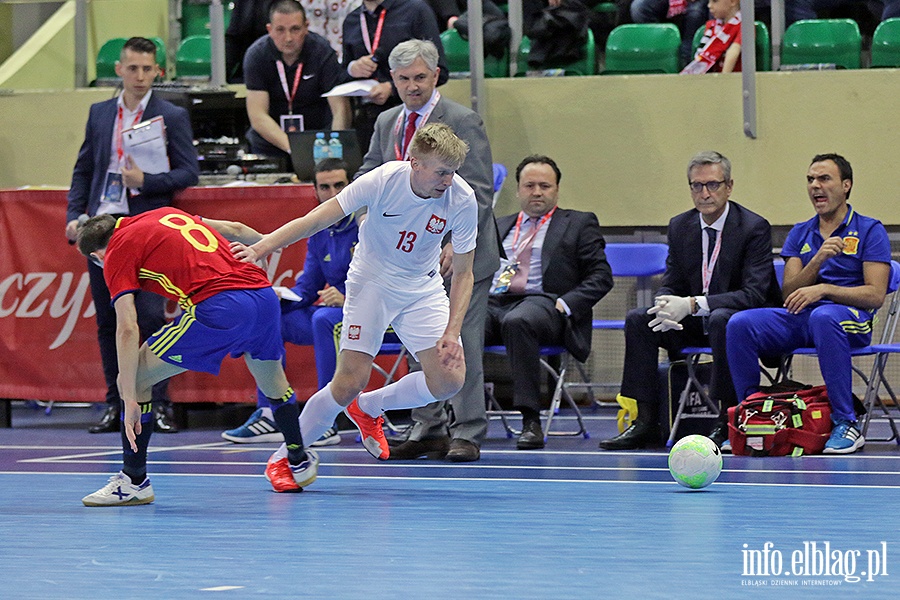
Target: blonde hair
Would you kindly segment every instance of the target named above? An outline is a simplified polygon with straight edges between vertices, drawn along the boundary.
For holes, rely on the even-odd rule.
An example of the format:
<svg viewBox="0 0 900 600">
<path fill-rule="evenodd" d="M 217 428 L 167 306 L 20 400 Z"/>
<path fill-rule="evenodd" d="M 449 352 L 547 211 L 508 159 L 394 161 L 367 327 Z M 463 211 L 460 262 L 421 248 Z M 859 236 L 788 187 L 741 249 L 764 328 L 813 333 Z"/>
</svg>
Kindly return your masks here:
<svg viewBox="0 0 900 600">
<path fill-rule="evenodd" d="M 433 157 L 458 169 L 464 161 L 469 148 L 467 143 L 458 137 L 448 125 L 441 123 L 425 124 L 417 130 L 410 144 L 409 155 L 421 160 L 427 157 Z"/>
</svg>

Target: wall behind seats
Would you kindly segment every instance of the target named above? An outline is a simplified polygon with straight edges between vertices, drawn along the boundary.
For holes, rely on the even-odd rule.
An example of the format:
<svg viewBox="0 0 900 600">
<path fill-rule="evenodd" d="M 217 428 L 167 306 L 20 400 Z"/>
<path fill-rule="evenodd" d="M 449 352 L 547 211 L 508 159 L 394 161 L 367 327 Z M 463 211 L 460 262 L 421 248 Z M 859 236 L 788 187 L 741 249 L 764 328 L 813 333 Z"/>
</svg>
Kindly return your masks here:
<svg viewBox="0 0 900 600">
<path fill-rule="evenodd" d="M 735 184 L 733 198 L 767 217 L 774 224 L 788 225 L 809 218 L 811 211 L 805 188 L 805 174 L 811 157 L 821 152 L 837 152 L 849 158 L 854 168 L 855 183 L 851 201 L 859 211 L 881 218 L 885 223 L 900 224 L 900 201 L 894 173 L 900 154 L 896 131 L 900 109 L 900 70 L 873 69 L 851 71 L 760 73 L 757 79 L 757 140 L 742 134 L 741 75 L 669 76 L 663 75 L 487 80 L 487 125 L 495 161 L 504 163 L 511 172 L 496 209 L 498 215 L 515 211 L 513 168 L 526 153 L 535 152 L 553 156 L 563 172 L 561 201 L 564 206 L 597 212 L 602 226 L 665 225 L 671 216 L 691 206 L 685 168 L 692 154 L 703 149 L 716 149 L 732 159 Z M 469 81 L 450 81 L 444 93 L 465 104 L 470 96 Z"/>
</svg>

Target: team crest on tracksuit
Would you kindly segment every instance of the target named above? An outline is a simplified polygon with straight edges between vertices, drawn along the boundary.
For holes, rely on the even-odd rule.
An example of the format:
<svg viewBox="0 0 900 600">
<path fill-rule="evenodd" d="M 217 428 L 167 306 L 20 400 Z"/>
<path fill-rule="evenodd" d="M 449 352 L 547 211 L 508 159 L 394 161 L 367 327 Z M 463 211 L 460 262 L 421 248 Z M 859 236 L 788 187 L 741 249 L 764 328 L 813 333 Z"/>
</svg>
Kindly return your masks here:
<svg viewBox="0 0 900 600">
<path fill-rule="evenodd" d="M 446 219 L 441 218 L 433 214 L 429 220 L 426 230 L 431 233 L 439 234 L 443 233 L 446 223 Z"/>
<path fill-rule="evenodd" d="M 351 325 L 348 329 L 348 340 L 360 340 L 361 327 L 360 325 Z"/>
<path fill-rule="evenodd" d="M 859 239 L 858 237 L 848 236 L 843 238 L 844 245 L 843 252 L 844 254 L 853 255 L 857 254 Z"/>
</svg>

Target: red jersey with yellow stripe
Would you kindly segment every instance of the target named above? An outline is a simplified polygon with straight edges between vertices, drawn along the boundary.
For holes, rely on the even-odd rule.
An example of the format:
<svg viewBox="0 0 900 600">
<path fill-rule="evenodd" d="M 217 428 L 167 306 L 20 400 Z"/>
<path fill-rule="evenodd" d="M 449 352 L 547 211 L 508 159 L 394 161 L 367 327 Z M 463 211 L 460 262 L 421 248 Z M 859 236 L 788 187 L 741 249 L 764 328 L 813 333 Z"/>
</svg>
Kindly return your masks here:
<svg viewBox="0 0 900 600">
<path fill-rule="evenodd" d="M 163 207 L 134 216 L 120 218 L 106 250 L 104 261 L 104 275 L 113 303 L 123 294 L 143 289 L 175 300 L 185 310 L 218 293 L 231 290 L 261 289 L 270 286 L 266 273 L 258 266 L 241 262 L 234 258 L 229 248 L 229 242 L 217 232 L 204 224 L 200 218 L 171 207 Z"/>
</svg>

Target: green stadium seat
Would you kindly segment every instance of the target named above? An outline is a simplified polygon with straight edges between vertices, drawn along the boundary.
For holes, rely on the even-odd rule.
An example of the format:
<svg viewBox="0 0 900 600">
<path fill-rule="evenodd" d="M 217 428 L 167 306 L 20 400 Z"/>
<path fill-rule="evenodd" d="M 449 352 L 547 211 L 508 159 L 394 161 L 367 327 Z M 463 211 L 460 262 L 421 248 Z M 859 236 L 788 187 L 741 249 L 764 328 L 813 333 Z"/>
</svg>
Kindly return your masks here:
<svg viewBox="0 0 900 600">
<path fill-rule="evenodd" d="M 900 18 L 890 18 L 880 23 L 876 29 L 872 39 L 871 56 L 871 67 L 900 67 Z"/>
<path fill-rule="evenodd" d="M 470 70 L 469 43 L 461 37 L 457 29 L 448 29 L 440 34 L 447 61 L 447 65 L 451 75 L 462 74 L 469 74 Z M 484 56 L 484 71 L 485 77 L 509 77 L 509 54 L 507 50 L 502 59 L 491 56 Z"/>
<path fill-rule="evenodd" d="M 585 55 L 583 59 L 569 63 L 559 62 L 551 62 L 541 67 L 545 70 L 563 70 L 566 76 L 577 76 L 594 75 L 597 73 L 596 64 L 596 47 L 594 37 L 592 31 L 588 28 L 585 46 Z M 530 69 L 528 65 L 528 56 L 530 52 L 531 42 L 527 36 L 523 36 L 520 46 L 518 56 L 518 76 L 524 75 L 526 71 Z"/>
<path fill-rule="evenodd" d="M 211 43 L 209 35 L 195 35 L 183 40 L 176 53 L 176 75 L 177 79 L 188 78 L 211 78 Z"/>
<path fill-rule="evenodd" d="M 647 23 L 645 24 L 626 24 L 616 27 L 609 35 L 606 46 L 606 61 L 603 75 L 614 74 L 679 73 L 679 62 L 678 51 L 680 44 L 680 34 L 677 26 L 671 23 Z"/>
<path fill-rule="evenodd" d="M 162 72 L 156 80 L 162 80 L 165 76 L 167 68 L 167 59 L 165 43 L 160 37 L 151 37 L 149 38 L 155 44 L 157 52 L 156 53 L 156 60 Z"/>
<path fill-rule="evenodd" d="M 850 19 L 812 19 L 795 21 L 785 32 L 782 45 L 781 61 L 783 65 L 824 64 L 834 64 L 845 69 L 858 69 L 861 65 L 861 37 L 859 28 L 856 22 Z"/>
<path fill-rule="evenodd" d="M 96 79 L 100 82 L 110 82 L 119 79 L 115 72 L 115 64 L 119 59 L 123 47 L 127 38 L 112 38 L 104 43 L 99 50 L 96 62 Z"/>
<path fill-rule="evenodd" d="M 757 71 L 771 71 L 772 62 L 771 53 L 771 40 L 768 28 L 762 21 L 755 21 L 756 31 L 756 65 Z M 705 28 L 701 27 L 696 32 L 693 39 L 692 56 L 696 54 L 700 44 Z"/>
<path fill-rule="evenodd" d="M 209 2 L 192 2 L 188 0 L 183 0 L 181 4 L 181 35 L 182 39 L 198 35 L 209 35 L 210 19 L 209 6 Z"/>
</svg>

